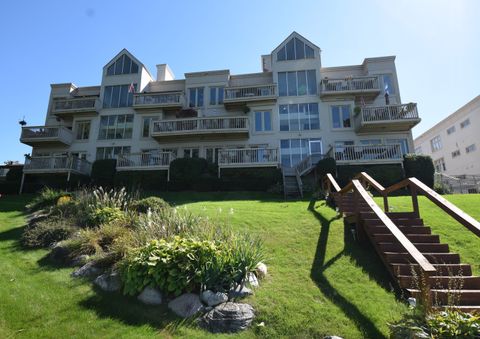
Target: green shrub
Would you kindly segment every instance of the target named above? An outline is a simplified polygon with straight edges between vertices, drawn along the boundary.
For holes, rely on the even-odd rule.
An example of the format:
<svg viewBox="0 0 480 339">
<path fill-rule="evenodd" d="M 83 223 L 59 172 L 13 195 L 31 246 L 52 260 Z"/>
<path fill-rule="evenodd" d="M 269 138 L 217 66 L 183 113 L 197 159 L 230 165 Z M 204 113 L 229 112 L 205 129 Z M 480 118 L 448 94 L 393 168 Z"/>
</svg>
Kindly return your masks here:
<svg viewBox="0 0 480 339">
<path fill-rule="evenodd" d="M 129 191 L 142 190 L 155 190 L 159 191 L 167 189 L 167 171 L 163 170 L 162 171 L 158 170 L 153 171 L 121 171 L 116 173 L 114 181 L 116 187 L 126 187 Z"/>
<path fill-rule="evenodd" d="M 443 312 L 437 313 L 427 316 L 426 323 L 433 337 L 438 338 L 457 338 L 461 337 L 468 338 L 476 338 L 480 337 L 480 315 L 474 315 L 454 310 L 449 310 Z"/>
<path fill-rule="evenodd" d="M 206 159 L 200 158 L 178 158 L 173 161 L 170 165 L 170 176 L 169 189 L 176 190 L 192 190 L 195 183 L 200 182 L 202 175 L 209 174 L 209 165 Z"/>
<path fill-rule="evenodd" d="M 227 191 L 266 191 L 277 184 L 282 182 L 282 177 L 281 170 L 277 168 L 235 168 L 230 169 L 221 169 L 221 189 Z"/>
<path fill-rule="evenodd" d="M 316 168 L 317 173 L 320 178 L 323 178 L 326 174 L 331 173 L 335 178 L 337 169 L 335 159 L 331 157 L 329 157 L 321 160 L 317 163 Z"/>
<path fill-rule="evenodd" d="M 42 190 L 38 196 L 34 198 L 32 202 L 25 207 L 30 210 L 35 211 L 33 210 L 38 210 L 46 207 L 50 207 L 55 205 L 60 197 L 65 196 L 70 194 L 66 192 L 47 187 Z"/>
<path fill-rule="evenodd" d="M 452 193 L 450 189 L 447 185 L 440 183 L 434 183 L 434 184 L 433 188 L 435 192 L 442 195 L 446 194 L 450 194 Z"/>
<path fill-rule="evenodd" d="M 389 164 L 384 165 L 339 165 L 337 169 L 339 186 L 343 187 L 351 181 L 354 176 L 361 172 L 365 172 L 382 185 L 382 186 L 387 187 L 396 183 L 404 179 L 405 178 L 403 170 L 401 165 Z"/>
<path fill-rule="evenodd" d="M 91 176 L 91 180 L 93 184 L 97 186 L 110 187 L 114 187 L 114 180 L 116 172 L 116 159 L 104 159 L 100 160 L 96 160 L 92 165 Z"/>
<path fill-rule="evenodd" d="M 153 196 L 134 201 L 132 201 L 130 205 L 130 209 L 132 209 L 140 213 L 147 213 L 148 210 L 155 211 L 167 208 L 171 207 L 170 206 L 167 202 L 160 198 L 158 197 Z"/>
<path fill-rule="evenodd" d="M 431 157 L 426 155 L 409 154 L 405 154 L 403 162 L 406 177 L 415 177 L 429 187 L 433 189 L 434 181 L 434 177 L 435 169 Z"/>
<path fill-rule="evenodd" d="M 4 182 L 0 182 L 0 194 L 17 194 L 19 193 L 20 183 L 18 182 L 2 181 Z"/>
<path fill-rule="evenodd" d="M 89 224 L 94 225 L 98 225 L 107 224 L 111 222 L 119 219 L 124 216 L 124 212 L 117 207 L 112 207 L 106 206 L 104 207 L 98 207 L 91 210 L 89 214 Z"/>
<path fill-rule="evenodd" d="M 68 219 L 53 218 L 55 219 L 48 219 L 40 221 L 37 223 L 26 228 L 22 235 L 21 242 L 24 246 L 33 248 L 40 247 L 47 247 L 56 242 L 58 242 L 68 238 L 75 232 L 75 228 Z"/>
</svg>

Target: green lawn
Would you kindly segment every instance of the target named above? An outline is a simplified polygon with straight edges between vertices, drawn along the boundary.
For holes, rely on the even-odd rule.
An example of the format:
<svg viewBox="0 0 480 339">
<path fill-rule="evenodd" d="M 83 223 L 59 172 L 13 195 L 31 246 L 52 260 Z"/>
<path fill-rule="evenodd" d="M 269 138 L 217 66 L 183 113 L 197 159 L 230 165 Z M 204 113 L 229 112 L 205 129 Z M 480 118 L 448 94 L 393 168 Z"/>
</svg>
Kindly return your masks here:
<svg viewBox="0 0 480 339">
<path fill-rule="evenodd" d="M 285 202 L 267 194 L 240 193 L 170 193 L 163 196 L 166 200 L 196 212 L 220 219 L 236 228 L 257 234 L 264 239 L 268 257 L 269 276 L 249 301 L 257 309 L 258 317 L 252 329 L 234 336 L 239 338 L 260 337 L 291 337 L 304 338 L 335 334 L 348 338 L 382 338 L 388 334 L 387 322 L 400 318 L 407 308 L 393 292 L 388 277 L 379 260 L 369 247 L 363 247 L 353 242 L 349 230 L 345 231 L 342 220 L 337 219 L 334 211 L 318 201 L 314 212 L 308 211 L 309 201 Z M 17 244 L 25 222 L 21 211 L 29 197 L 0 197 L 0 338 L 83 337 L 171 337 L 198 338 L 212 336 L 193 325 L 180 321 L 169 313 L 167 307 L 145 307 L 134 299 L 115 294 L 96 293 L 88 283 L 71 279 L 69 275 L 72 269 L 51 267 L 45 259 L 46 250 L 24 250 Z M 479 240 L 421 199 L 421 208 L 425 221 L 460 253 L 465 262 L 480 263 Z M 476 218 L 480 220 L 479 195 L 447 197 Z M 407 207 L 407 198 L 392 198 L 391 205 L 398 209 Z M 264 321 L 265 327 L 256 326 Z"/>
</svg>

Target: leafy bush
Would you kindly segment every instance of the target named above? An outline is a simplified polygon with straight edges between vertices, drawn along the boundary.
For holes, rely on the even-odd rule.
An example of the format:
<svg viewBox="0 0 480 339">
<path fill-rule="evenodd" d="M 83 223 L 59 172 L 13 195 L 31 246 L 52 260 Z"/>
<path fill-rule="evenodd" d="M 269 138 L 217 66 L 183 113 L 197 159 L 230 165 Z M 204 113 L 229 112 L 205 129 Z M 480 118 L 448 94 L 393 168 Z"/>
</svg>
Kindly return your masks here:
<svg viewBox="0 0 480 339">
<path fill-rule="evenodd" d="M 167 171 L 163 170 L 159 171 L 121 171 L 116 173 L 114 181 L 116 187 L 126 187 L 129 191 L 142 190 L 166 190 L 167 186 Z"/>
<path fill-rule="evenodd" d="M 107 224 L 113 221 L 121 218 L 124 214 L 122 210 L 117 207 L 112 207 L 107 206 L 103 207 L 98 207 L 90 211 L 89 218 L 89 224 L 94 225 L 98 225 Z"/>
<path fill-rule="evenodd" d="M 194 184 L 201 180 L 202 175 L 208 174 L 209 170 L 209 165 L 206 159 L 200 158 L 178 158 L 173 161 L 170 165 L 170 179 L 169 188 L 175 190 L 189 190 L 193 189 Z"/>
<path fill-rule="evenodd" d="M 110 187 L 114 187 L 114 180 L 116 172 L 116 159 L 103 159 L 101 160 L 96 160 L 92 165 L 91 176 L 91 180 L 93 184 L 97 186 Z"/>
<path fill-rule="evenodd" d="M 331 173 L 335 178 L 337 169 L 336 164 L 336 162 L 334 158 L 329 157 L 321 160 L 317 163 L 316 167 L 317 173 L 320 178 L 323 178 L 326 174 Z"/>
<path fill-rule="evenodd" d="M 15 182 L 20 183 L 23 173 L 23 166 L 16 166 L 10 168 L 6 175 L 6 181 L 11 182 Z"/>
<path fill-rule="evenodd" d="M 434 182 L 434 175 L 435 169 L 431 157 L 426 155 L 409 154 L 405 154 L 403 162 L 406 177 L 415 177 L 431 188 L 433 188 Z"/>
<path fill-rule="evenodd" d="M 452 193 L 450 189 L 447 185 L 440 183 L 435 183 L 433 187 L 434 191 L 439 194 L 443 195 L 446 194 L 450 194 Z"/>
<path fill-rule="evenodd" d="M 155 211 L 167 208 L 171 207 L 170 206 L 167 202 L 160 198 L 158 197 L 152 196 L 146 198 L 134 201 L 132 201 L 129 207 L 134 210 L 140 213 L 147 213 L 148 210 Z"/>
<path fill-rule="evenodd" d="M 405 178 L 403 170 L 401 166 L 397 165 L 390 164 L 388 165 L 344 165 L 338 166 L 337 172 L 338 176 L 339 185 L 343 187 L 351 181 L 354 176 L 361 172 L 365 172 L 375 179 L 378 182 L 385 187 L 392 185 L 404 179 Z"/>
<path fill-rule="evenodd" d="M 18 194 L 20 186 L 20 183 L 18 182 L 2 181 L 4 182 L 0 182 L 0 194 Z"/>
<path fill-rule="evenodd" d="M 40 193 L 31 203 L 26 206 L 28 209 L 33 211 L 52 206 L 56 205 L 58 200 L 60 197 L 68 195 L 70 193 L 60 190 L 53 189 L 46 186 Z"/>
<path fill-rule="evenodd" d="M 247 190 L 256 191 L 266 191 L 275 185 L 282 182 L 282 177 L 281 170 L 276 168 L 234 168 L 230 169 L 222 169 L 221 174 L 221 189 L 227 191 L 243 191 Z"/>
<path fill-rule="evenodd" d="M 54 218 L 56 219 L 49 219 L 43 220 L 27 228 L 22 235 L 21 242 L 24 246 L 33 248 L 40 247 L 48 247 L 54 243 L 68 238 L 75 232 L 75 228 L 67 219 Z"/>
</svg>

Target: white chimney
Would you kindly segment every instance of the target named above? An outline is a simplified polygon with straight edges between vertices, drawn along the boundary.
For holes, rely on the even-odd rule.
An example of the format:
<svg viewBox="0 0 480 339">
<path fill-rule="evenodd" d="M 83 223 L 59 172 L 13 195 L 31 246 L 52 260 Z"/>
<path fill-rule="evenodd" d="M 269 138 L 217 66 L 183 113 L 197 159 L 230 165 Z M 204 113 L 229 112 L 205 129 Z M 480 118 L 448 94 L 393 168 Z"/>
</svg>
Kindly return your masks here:
<svg viewBox="0 0 480 339">
<path fill-rule="evenodd" d="M 176 78 L 175 77 L 172 71 L 168 65 L 169 64 L 158 64 L 160 65 L 156 65 L 157 69 L 157 81 L 164 81 L 173 80 Z"/>
</svg>

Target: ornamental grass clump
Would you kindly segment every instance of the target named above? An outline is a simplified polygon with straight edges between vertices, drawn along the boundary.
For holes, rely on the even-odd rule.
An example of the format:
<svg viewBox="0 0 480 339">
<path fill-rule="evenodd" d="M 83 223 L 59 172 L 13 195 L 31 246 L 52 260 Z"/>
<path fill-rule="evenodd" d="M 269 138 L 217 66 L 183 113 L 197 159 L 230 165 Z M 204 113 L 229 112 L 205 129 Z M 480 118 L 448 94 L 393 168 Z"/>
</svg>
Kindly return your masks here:
<svg viewBox="0 0 480 339">
<path fill-rule="evenodd" d="M 47 187 L 43 188 L 39 195 L 33 199 L 34 200 L 25 207 L 31 211 L 36 211 L 45 208 L 54 206 L 61 197 L 70 195 L 68 193 L 62 190 L 58 190 Z"/>
</svg>

